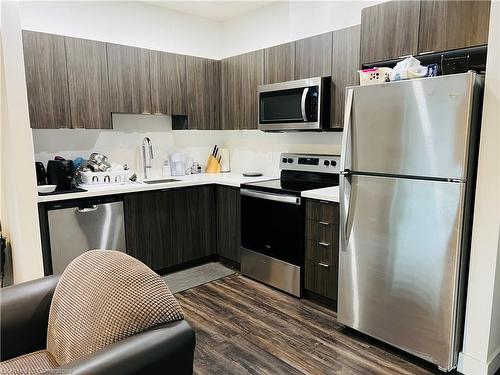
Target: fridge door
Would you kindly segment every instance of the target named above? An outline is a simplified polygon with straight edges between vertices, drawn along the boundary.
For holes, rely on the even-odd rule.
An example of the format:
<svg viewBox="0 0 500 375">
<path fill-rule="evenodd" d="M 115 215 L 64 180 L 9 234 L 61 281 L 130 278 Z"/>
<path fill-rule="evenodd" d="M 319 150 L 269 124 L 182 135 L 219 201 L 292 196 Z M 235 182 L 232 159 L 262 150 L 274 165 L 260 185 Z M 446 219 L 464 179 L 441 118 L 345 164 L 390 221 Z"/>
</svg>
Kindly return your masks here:
<svg viewBox="0 0 500 375">
<path fill-rule="evenodd" d="M 339 322 L 407 351 L 447 369 L 452 367 L 456 359 L 454 330 L 457 310 L 457 287 L 460 259 L 461 237 L 465 183 L 460 183 L 360 175 L 341 176 L 341 246 L 339 266 L 338 318 Z"/>
<path fill-rule="evenodd" d="M 453 75 L 387 83 L 368 86 L 358 86 L 347 89 L 352 91 L 352 98 L 347 95 L 344 143 L 345 168 L 352 171 L 384 174 L 418 176 L 434 178 L 466 179 L 467 169 L 470 131 L 472 120 L 473 88 L 477 78 L 475 72 Z"/>
</svg>

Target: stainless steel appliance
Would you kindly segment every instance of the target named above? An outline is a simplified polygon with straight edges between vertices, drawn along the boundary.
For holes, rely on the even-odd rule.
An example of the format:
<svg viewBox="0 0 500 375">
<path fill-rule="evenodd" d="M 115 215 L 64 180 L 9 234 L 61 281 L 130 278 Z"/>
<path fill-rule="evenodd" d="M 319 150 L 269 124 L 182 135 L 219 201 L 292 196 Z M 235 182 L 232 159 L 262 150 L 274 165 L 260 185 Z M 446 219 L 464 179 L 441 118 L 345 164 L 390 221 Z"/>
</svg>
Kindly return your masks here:
<svg viewBox="0 0 500 375">
<path fill-rule="evenodd" d="M 62 273 L 68 264 L 79 255 L 88 250 L 99 249 L 126 251 L 123 205 L 121 198 L 102 197 L 83 200 L 55 202 L 47 205 L 47 210 L 52 269 L 52 273 L 57 274 Z"/>
<path fill-rule="evenodd" d="M 288 131 L 311 130 L 320 130 L 328 125 L 330 118 L 331 77 L 317 77 L 258 86 L 259 117 L 258 129 L 265 131 Z"/>
<path fill-rule="evenodd" d="M 305 212 L 301 195 L 302 191 L 318 188 L 338 185 L 340 156 L 330 155 L 282 154 L 280 163 L 281 173 L 280 179 L 269 180 L 260 182 L 242 184 L 241 189 L 241 273 L 298 297 L 302 296 L 302 272 L 304 261 Z"/>
<path fill-rule="evenodd" d="M 463 320 L 463 298 L 469 247 L 482 87 L 482 77 L 469 73 L 351 88 L 347 89 L 340 185 L 340 244 L 338 312 L 338 321 L 436 364 L 443 370 L 449 370 L 456 366 L 458 349 L 461 343 Z"/>
</svg>

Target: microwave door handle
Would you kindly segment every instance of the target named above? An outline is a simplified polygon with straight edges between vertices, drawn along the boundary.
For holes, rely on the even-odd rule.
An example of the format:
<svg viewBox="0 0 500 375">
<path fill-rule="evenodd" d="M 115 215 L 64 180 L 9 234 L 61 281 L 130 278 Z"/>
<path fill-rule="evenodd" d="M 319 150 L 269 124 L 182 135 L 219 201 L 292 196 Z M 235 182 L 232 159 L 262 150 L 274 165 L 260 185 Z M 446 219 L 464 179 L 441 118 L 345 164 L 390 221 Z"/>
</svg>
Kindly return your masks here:
<svg viewBox="0 0 500 375">
<path fill-rule="evenodd" d="M 309 87 L 305 88 L 302 94 L 301 103 L 301 110 L 303 121 L 306 122 L 308 121 L 306 110 L 306 101 L 309 90 Z"/>
</svg>

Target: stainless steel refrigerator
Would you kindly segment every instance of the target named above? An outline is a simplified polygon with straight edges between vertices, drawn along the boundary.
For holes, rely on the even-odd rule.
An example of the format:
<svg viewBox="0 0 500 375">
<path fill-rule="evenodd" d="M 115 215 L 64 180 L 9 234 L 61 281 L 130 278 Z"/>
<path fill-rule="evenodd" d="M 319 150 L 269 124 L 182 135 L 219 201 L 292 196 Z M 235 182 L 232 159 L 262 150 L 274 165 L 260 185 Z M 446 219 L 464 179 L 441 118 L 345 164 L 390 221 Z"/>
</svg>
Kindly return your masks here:
<svg viewBox="0 0 500 375">
<path fill-rule="evenodd" d="M 483 77 L 472 72 L 454 75 L 347 88 L 340 185 L 340 244 L 338 308 L 338 320 L 344 324 L 436 364 L 444 371 L 455 367 L 461 343 L 463 320 L 463 306 L 469 247 Z"/>
</svg>

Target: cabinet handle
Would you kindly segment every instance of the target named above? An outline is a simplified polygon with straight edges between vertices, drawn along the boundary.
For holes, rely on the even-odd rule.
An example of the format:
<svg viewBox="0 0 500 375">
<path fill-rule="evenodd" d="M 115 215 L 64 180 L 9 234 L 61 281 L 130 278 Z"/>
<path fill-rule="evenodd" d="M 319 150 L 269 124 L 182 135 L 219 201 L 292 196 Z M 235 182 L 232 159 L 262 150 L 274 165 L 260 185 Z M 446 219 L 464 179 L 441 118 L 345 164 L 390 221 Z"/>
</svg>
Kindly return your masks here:
<svg viewBox="0 0 500 375">
<path fill-rule="evenodd" d="M 434 53 L 436 51 L 432 50 L 430 51 L 422 52 L 417 55 L 422 55 Z"/>
<path fill-rule="evenodd" d="M 330 222 L 324 221 L 320 221 L 319 224 L 322 225 L 326 225 L 324 226 L 330 225 Z"/>
<path fill-rule="evenodd" d="M 329 265 L 324 263 L 318 263 L 318 265 L 324 268 L 329 268 Z"/>
<path fill-rule="evenodd" d="M 322 242 L 318 242 L 318 245 L 325 247 L 329 247 L 330 245 L 330 243 Z"/>
<path fill-rule="evenodd" d="M 327 205 L 331 204 L 331 202 L 323 200 L 318 201 L 322 204 L 327 204 Z"/>
</svg>

